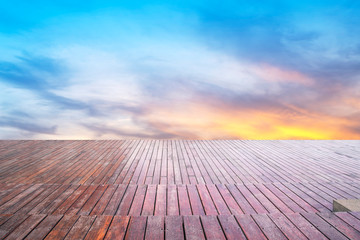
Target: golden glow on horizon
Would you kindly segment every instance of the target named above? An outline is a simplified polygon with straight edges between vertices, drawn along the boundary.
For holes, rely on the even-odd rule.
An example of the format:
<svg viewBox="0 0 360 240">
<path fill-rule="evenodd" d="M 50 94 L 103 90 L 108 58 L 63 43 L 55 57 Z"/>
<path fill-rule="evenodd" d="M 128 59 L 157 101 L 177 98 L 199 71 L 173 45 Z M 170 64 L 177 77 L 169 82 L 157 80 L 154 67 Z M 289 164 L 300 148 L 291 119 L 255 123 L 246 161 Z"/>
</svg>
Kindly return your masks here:
<svg viewBox="0 0 360 240">
<path fill-rule="evenodd" d="M 220 109 L 206 104 L 192 102 L 188 104 L 180 109 L 176 107 L 170 109 L 157 107 L 144 116 L 151 125 L 161 131 L 174 134 L 184 138 L 219 139 L 223 138 L 258 139 L 358 139 L 360 135 L 351 131 L 352 122 L 346 119 L 316 114 L 311 114 L 305 111 L 296 113 L 285 114 L 269 110 L 257 110 L 247 109 L 235 110 L 224 108 Z"/>
</svg>

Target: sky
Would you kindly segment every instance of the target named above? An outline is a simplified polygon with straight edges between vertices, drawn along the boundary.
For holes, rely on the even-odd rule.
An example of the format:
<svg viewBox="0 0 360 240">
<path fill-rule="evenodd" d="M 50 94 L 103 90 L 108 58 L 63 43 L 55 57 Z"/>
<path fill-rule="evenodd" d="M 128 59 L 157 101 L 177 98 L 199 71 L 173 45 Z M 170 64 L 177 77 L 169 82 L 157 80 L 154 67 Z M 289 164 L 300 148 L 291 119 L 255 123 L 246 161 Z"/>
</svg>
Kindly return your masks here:
<svg viewBox="0 0 360 240">
<path fill-rule="evenodd" d="M 176 1 L 107 1 L 97 0 L 77 1 L 13 0 L 0 3 L 0 139 L 129 139 L 138 138 L 161 139 L 360 139 L 360 1 L 329 0 L 325 1 L 210 1 Z"/>
</svg>

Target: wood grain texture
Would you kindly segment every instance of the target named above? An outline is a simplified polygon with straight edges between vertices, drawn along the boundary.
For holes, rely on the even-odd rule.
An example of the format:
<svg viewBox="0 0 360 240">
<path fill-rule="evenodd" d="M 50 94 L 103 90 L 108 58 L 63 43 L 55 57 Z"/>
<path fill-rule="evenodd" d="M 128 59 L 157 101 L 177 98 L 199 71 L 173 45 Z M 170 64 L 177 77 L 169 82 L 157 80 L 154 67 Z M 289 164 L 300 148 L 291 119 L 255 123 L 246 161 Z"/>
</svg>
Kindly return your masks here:
<svg viewBox="0 0 360 240">
<path fill-rule="evenodd" d="M 0 140 L 0 239 L 175 239 L 360 239 L 360 214 L 355 212 L 332 213 L 332 200 L 339 198 L 360 198 L 360 141 L 257 141 L 235 140 L 135 140 L 69 141 L 52 141 Z"/>
</svg>

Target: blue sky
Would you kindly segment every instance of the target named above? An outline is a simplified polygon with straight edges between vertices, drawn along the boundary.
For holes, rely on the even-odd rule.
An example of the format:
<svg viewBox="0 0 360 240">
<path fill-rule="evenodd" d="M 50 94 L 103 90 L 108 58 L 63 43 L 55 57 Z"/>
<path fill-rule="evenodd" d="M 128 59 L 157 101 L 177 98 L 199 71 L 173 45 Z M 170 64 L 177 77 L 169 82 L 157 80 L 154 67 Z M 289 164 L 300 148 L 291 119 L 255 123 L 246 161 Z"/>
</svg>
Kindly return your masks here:
<svg viewBox="0 0 360 240">
<path fill-rule="evenodd" d="M 11 1 L 0 4 L 0 139 L 98 139 L 121 138 L 199 138 L 203 139 L 226 138 L 259 139 L 359 139 L 360 132 L 360 2 L 354 1 L 226 1 L 147 1 Z"/>
</svg>

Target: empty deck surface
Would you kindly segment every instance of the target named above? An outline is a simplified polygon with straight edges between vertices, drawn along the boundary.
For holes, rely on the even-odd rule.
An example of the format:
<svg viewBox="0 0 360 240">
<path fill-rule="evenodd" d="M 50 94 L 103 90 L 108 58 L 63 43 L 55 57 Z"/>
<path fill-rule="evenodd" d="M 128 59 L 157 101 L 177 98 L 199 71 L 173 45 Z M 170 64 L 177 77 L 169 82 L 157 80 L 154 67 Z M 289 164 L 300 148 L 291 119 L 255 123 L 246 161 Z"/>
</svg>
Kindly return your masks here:
<svg viewBox="0 0 360 240">
<path fill-rule="evenodd" d="M 360 141 L 300 141 L 194 140 L 115 140 L 93 141 L 20 141 L 0 141 L 0 239 L 186 239 L 360 239 L 360 212 L 332 212 L 332 200 L 337 199 L 347 199 L 360 198 Z"/>
</svg>

